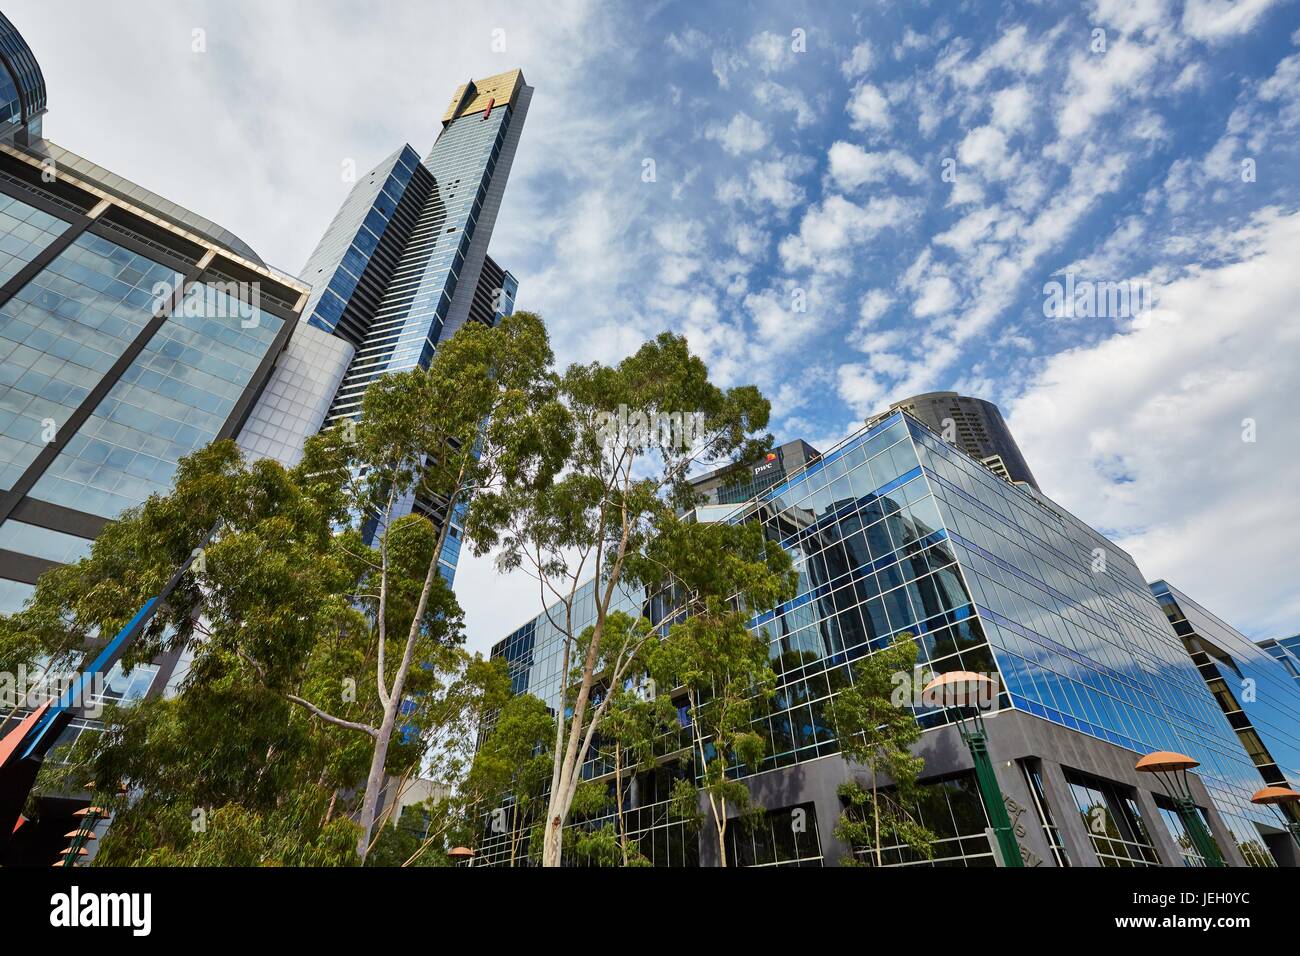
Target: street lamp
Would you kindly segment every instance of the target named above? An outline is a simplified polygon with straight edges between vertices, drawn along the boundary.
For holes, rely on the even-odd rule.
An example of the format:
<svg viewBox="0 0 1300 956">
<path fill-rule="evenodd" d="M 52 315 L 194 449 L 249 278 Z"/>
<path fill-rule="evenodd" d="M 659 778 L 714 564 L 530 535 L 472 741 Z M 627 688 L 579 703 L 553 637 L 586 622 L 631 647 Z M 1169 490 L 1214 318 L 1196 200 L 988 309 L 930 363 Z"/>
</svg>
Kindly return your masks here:
<svg viewBox="0 0 1300 956">
<path fill-rule="evenodd" d="M 997 683 L 985 675 L 964 671 L 944 673 L 927 683 L 923 690 L 924 698 L 940 700 L 944 707 L 954 710 L 960 735 L 971 753 L 978 786 L 1000 849 L 1004 867 L 1023 867 L 1024 863 L 1007 811 L 1004 797 L 997 782 L 987 745 L 987 736 L 980 711 L 986 703 L 996 700 Z"/>
<path fill-rule="evenodd" d="M 1161 788 L 1173 803 L 1194 846 L 1200 854 L 1208 867 L 1225 867 L 1226 865 L 1193 797 L 1188 779 L 1188 771 L 1199 766 L 1199 762 L 1186 755 L 1167 751 L 1157 751 L 1142 757 L 1135 765 L 1136 771 L 1155 775 Z"/>
<path fill-rule="evenodd" d="M 1257 791 L 1251 798 L 1252 804 L 1272 806 L 1286 828 L 1290 833 L 1299 847 L 1300 845 L 1300 824 L 1293 819 L 1289 819 L 1286 813 L 1282 809 L 1283 805 L 1300 803 L 1300 793 L 1285 787 L 1275 786 L 1270 786 Z"/>
<path fill-rule="evenodd" d="M 458 846 L 448 851 L 447 856 L 456 864 L 472 860 L 476 855 L 474 850 L 470 848 L 462 846 Z"/>
</svg>

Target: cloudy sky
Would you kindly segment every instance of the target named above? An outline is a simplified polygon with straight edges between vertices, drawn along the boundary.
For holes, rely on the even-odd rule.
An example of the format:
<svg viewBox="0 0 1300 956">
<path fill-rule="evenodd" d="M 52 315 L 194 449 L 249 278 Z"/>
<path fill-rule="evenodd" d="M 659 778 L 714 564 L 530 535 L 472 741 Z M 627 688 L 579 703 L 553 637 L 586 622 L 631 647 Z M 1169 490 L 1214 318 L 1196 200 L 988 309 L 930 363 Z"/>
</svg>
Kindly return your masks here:
<svg viewBox="0 0 1300 956">
<path fill-rule="evenodd" d="M 491 251 L 521 279 L 519 305 L 547 318 L 562 360 L 617 359 L 665 327 L 685 332 L 722 383 L 757 382 L 773 400 L 775 437 L 831 445 L 891 401 L 922 391 L 953 388 L 999 402 L 1046 493 L 1131 551 L 1150 578 L 1164 577 L 1254 637 L 1300 632 L 1300 399 L 1300 8 L 1294 0 L 1101 0 L 1094 2 L 844 4 L 572 3 L 96 2 L 5 0 L 5 11 L 33 45 L 49 83 L 48 137 L 233 229 L 275 266 L 297 272 L 345 195 L 344 164 L 368 168 L 405 141 L 426 152 L 453 88 L 466 79 L 521 66 L 536 93 Z M 474 648 L 484 648 L 538 610 L 529 581 L 499 581 L 487 560 L 464 560 L 458 581 Z M 1083 281 L 1143 283 L 1155 305 L 1142 315 L 1045 315 L 1046 284 Z"/>
</svg>

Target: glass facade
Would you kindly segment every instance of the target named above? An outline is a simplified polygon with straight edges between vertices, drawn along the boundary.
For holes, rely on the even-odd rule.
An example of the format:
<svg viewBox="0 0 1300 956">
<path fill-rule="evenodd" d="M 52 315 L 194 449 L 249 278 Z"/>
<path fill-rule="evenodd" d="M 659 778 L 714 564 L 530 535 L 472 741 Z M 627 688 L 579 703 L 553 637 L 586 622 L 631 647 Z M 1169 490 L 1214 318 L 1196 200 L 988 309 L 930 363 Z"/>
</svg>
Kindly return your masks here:
<svg viewBox="0 0 1300 956">
<path fill-rule="evenodd" d="M 1157 867 L 1160 863 L 1135 799 L 1109 781 L 1089 779 L 1076 774 L 1067 774 L 1067 780 L 1078 811 L 1102 867 Z"/>
<path fill-rule="evenodd" d="M 170 488 L 178 460 L 214 440 L 285 322 L 248 304 L 236 303 L 224 292 L 204 284 L 202 293 L 186 301 L 199 306 L 168 317 L 32 489 L 35 498 L 107 518 Z"/>
<path fill-rule="evenodd" d="M 0 489 L 9 489 L 47 444 L 153 317 L 155 306 L 154 283 L 175 281 L 173 270 L 92 233 L 84 233 L 0 308 L 0 478 Z"/>
<path fill-rule="evenodd" d="M 422 165 L 434 180 L 394 270 L 329 415 L 333 419 L 357 414 L 367 385 L 380 375 L 427 365 L 449 319 L 452 302 L 504 142 L 513 108 L 505 103 L 492 111 L 458 117 L 445 126 Z M 381 230 L 384 224 L 375 219 L 374 230 Z"/>
<path fill-rule="evenodd" d="M 760 773 L 838 752 L 832 728 L 836 693 L 852 681 L 851 664 L 906 631 L 918 642 L 919 666 L 936 673 L 960 670 L 997 674 L 1005 688 L 999 704 L 1139 754 L 1164 749 L 1187 753 L 1201 762 L 1200 776 L 1243 853 L 1268 862 L 1256 824 L 1276 823 L 1248 801 L 1259 777 L 1131 558 L 1091 528 L 1035 492 L 1002 479 L 902 413 L 894 413 L 864 429 L 726 519 L 762 523 L 769 539 L 790 552 L 800 576 L 797 598 L 752 623 L 766 630 L 779 691 L 756 726 L 769 743 Z M 515 631 L 492 650 L 507 660 L 514 688 L 558 705 L 560 634 L 544 614 Z M 622 593 L 618 606 L 659 622 L 643 594 Z M 578 602 L 575 631 L 587 626 L 595 612 L 587 589 Z M 945 714 L 921 711 L 917 716 L 925 728 L 938 726 Z"/>
<path fill-rule="evenodd" d="M 12 197 L 0 193 L 0 286 L 10 280 L 69 226 L 67 222 Z"/>
</svg>

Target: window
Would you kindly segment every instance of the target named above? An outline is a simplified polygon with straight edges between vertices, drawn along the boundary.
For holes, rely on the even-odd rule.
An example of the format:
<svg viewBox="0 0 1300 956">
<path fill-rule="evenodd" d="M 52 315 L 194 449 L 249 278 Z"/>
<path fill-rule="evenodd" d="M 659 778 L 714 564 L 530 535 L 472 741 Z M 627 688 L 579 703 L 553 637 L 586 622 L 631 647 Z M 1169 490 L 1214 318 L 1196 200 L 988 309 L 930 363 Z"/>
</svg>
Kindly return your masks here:
<svg viewBox="0 0 1300 956">
<path fill-rule="evenodd" d="M 1159 866 L 1160 862 L 1147 834 L 1133 797 L 1111 782 L 1067 772 L 1066 778 L 1101 865 L 1105 867 L 1132 867 Z"/>
<path fill-rule="evenodd" d="M 1204 857 L 1196 847 L 1181 816 L 1171 802 L 1164 798 L 1157 796 L 1156 801 L 1157 808 L 1166 827 L 1178 846 L 1185 867 L 1206 867 L 1207 863 Z M 1198 807 L 1197 811 L 1201 816 L 1206 833 L 1212 833 L 1204 810 Z"/>
<path fill-rule="evenodd" d="M 815 806 L 811 802 L 799 805 L 766 811 L 756 820 L 748 823 L 735 820 L 729 820 L 727 838 L 728 865 L 740 867 L 821 867 L 822 858 Z"/>
</svg>

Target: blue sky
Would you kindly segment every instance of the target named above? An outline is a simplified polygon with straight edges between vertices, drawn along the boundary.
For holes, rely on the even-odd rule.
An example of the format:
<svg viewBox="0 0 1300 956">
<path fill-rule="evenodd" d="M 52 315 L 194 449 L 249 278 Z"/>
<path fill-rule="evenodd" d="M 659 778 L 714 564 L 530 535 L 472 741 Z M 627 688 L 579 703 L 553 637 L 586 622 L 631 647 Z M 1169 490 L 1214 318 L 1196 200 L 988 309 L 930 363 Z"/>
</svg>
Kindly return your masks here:
<svg viewBox="0 0 1300 956">
<path fill-rule="evenodd" d="M 1300 433 L 1293 394 L 1300 385 L 1300 7 L 1271 0 L 988 4 L 455 4 L 235 3 L 60 4 L 10 0 L 5 10 L 30 40 L 50 82 L 49 137 L 232 228 L 279 268 L 298 270 L 345 195 L 344 160 L 366 169 L 406 140 L 425 152 L 453 87 L 465 79 L 520 66 L 537 91 L 491 251 L 520 278 L 519 306 L 544 314 L 563 360 L 616 360 L 665 327 L 685 332 L 723 383 L 757 382 L 773 400 L 775 437 L 831 445 L 891 401 L 925 390 L 956 388 L 1000 403 L 1045 493 L 1130 549 L 1147 575 L 1166 578 L 1252 636 L 1299 632 Z M 463 566 L 459 583 L 474 646 L 485 647 L 536 611 L 530 583 L 497 581 L 486 558 Z M 1155 307 L 1141 317 L 1047 318 L 1043 285 L 1068 273 L 1086 281 L 1146 283 Z"/>
</svg>

